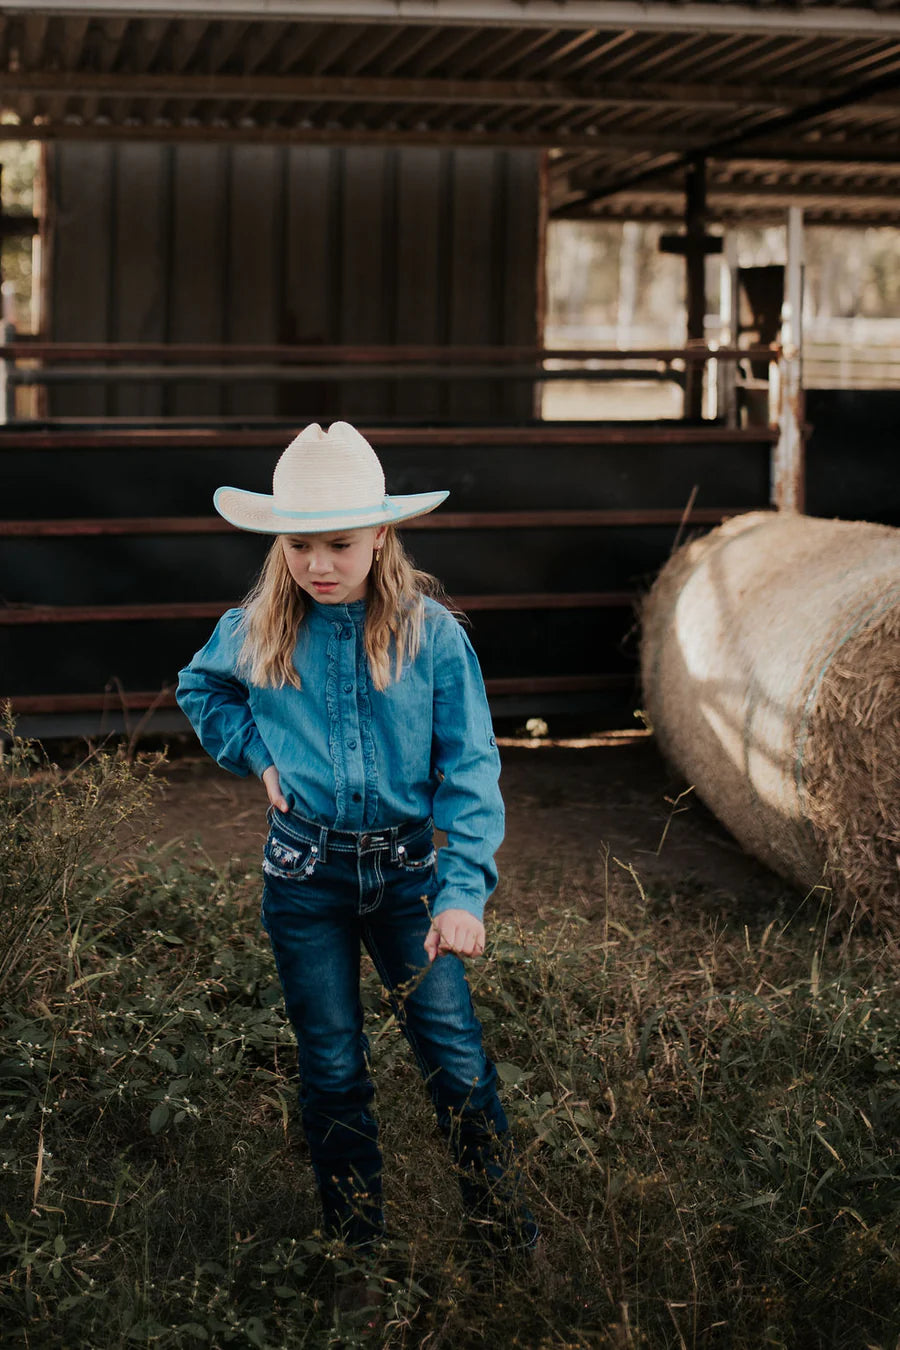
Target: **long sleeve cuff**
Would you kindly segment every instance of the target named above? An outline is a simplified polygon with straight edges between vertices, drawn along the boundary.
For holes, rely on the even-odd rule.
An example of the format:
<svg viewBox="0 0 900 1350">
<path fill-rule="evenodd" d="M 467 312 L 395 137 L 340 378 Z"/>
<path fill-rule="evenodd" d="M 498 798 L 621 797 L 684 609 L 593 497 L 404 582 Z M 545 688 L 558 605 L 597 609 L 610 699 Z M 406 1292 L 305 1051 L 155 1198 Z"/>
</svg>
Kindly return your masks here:
<svg viewBox="0 0 900 1350">
<path fill-rule="evenodd" d="M 244 760 L 251 772 L 260 779 L 265 771 L 274 764 L 273 757 L 259 736 L 249 745 L 244 749 Z"/>
<path fill-rule="evenodd" d="M 478 921 L 483 921 L 486 900 L 485 896 L 478 897 L 470 893 L 456 890 L 451 887 L 445 887 L 440 890 L 432 908 L 432 919 L 444 912 L 451 909 L 458 909 L 473 915 Z"/>
</svg>

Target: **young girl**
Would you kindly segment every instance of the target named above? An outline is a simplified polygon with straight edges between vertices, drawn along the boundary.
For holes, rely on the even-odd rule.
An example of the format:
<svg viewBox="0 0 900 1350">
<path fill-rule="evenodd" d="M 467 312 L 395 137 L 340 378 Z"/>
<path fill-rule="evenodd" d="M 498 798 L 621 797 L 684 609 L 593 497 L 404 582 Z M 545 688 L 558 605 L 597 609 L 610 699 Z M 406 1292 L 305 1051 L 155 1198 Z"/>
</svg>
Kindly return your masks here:
<svg viewBox="0 0 900 1350">
<path fill-rule="evenodd" d="M 226 612 L 210 640 L 180 674 L 178 699 L 205 749 L 225 768 L 238 775 L 256 772 L 268 792 L 270 830 L 265 847 L 262 914 L 298 1044 L 302 1118 L 328 1232 L 365 1247 L 383 1233 L 382 1170 L 359 992 L 361 942 L 373 960 L 425 1080 L 457 1168 L 466 1212 L 493 1249 L 531 1248 L 538 1232 L 522 1201 L 494 1065 L 485 1054 L 461 959 L 484 952 L 483 908 L 498 879 L 493 858 L 503 834 L 503 806 L 498 787 L 499 759 L 478 663 L 462 627 L 432 595 L 437 583 L 411 566 L 393 525 L 436 508 L 447 492 L 386 497 L 383 471 L 372 447 L 354 427 L 337 421 L 327 433 L 310 425 L 288 446 L 275 467 L 272 496 L 223 487 L 215 495 L 216 510 L 238 528 L 276 536 L 258 581 L 241 608 Z M 435 855 L 433 825 L 447 832 L 448 844 Z"/>
</svg>

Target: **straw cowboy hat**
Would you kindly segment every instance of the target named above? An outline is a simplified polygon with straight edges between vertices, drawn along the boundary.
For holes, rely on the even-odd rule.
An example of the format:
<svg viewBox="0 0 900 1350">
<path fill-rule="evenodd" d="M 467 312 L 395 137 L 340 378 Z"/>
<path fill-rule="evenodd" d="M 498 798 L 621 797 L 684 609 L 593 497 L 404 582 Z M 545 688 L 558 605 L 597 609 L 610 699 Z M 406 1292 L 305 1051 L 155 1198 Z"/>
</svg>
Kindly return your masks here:
<svg viewBox="0 0 900 1350">
<path fill-rule="evenodd" d="M 374 449 L 358 431 L 346 422 L 335 421 L 326 433 L 317 423 L 307 427 L 286 447 L 274 469 L 272 495 L 223 486 L 214 495 L 215 509 L 231 524 L 248 531 L 270 534 L 306 534 L 331 532 L 394 523 L 432 511 L 449 495 L 447 490 L 387 497 L 383 470 Z"/>
</svg>

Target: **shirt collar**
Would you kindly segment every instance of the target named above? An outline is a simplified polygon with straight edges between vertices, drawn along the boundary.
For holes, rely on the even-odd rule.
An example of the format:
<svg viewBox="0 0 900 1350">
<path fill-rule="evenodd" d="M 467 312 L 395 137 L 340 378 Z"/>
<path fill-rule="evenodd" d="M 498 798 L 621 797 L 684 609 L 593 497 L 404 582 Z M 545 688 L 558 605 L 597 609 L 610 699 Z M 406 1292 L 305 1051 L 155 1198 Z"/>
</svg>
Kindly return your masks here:
<svg viewBox="0 0 900 1350">
<path fill-rule="evenodd" d="M 363 599 L 345 604 L 330 605 L 317 602 L 312 597 L 307 596 L 308 611 L 307 616 L 317 622 L 322 622 L 334 624 L 345 624 L 351 622 L 359 626 L 365 623 L 367 601 Z"/>
</svg>

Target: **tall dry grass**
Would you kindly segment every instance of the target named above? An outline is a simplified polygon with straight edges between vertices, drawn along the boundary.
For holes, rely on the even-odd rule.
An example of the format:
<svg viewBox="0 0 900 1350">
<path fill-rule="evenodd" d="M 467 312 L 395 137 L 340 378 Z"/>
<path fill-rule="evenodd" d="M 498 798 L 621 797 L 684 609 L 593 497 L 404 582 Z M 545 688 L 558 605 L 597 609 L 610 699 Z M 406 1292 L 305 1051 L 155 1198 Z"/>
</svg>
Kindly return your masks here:
<svg viewBox="0 0 900 1350">
<path fill-rule="evenodd" d="M 34 1347 L 452 1347 L 879 1347 L 894 1350 L 900 1330 L 900 1071 L 900 999 L 886 942 L 857 931 L 833 941 L 826 906 L 744 916 L 691 890 L 654 892 L 621 867 L 593 892 L 565 891 L 565 874 L 506 882 L 541 889 L 546 920 L 531 930 L 494 923 L 487 958 L 471 967 L 476 1003 L 502 1079 L 545 1245 L 528 1268 L 492 1268 L 465 1238 L 456 1188 L 415 1069 L 370 970 L 364 981 L 386 1158 L 386 1186 L 392 1238 L 367 1272 L 387 1293 L 380 1317 L 336 1320 L 331 1296 L 335 1273 L 355 1269 L 354 1257 L 318 1234 L 312 1184 L 294 1114 L 293 1043 L 258 920 L 258 877 L 239 868 L 218 869 L 194 847 L 123 844 L 102 822 L 143 808 L 148 778 L 112 755 L 64 775 L 17 741 L 5 758 L 0 827 L 7 925 L 0 1078 L 0 1317 L 4 1344 Z"/>
</svg>

